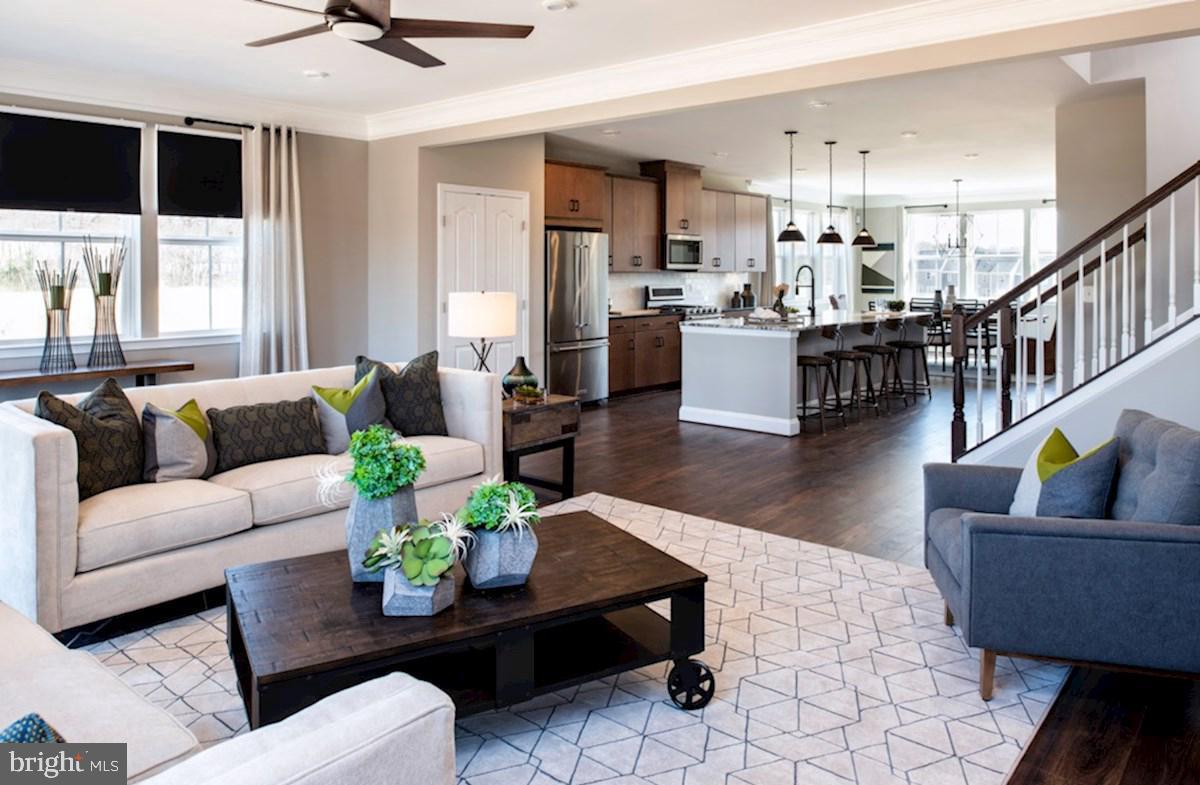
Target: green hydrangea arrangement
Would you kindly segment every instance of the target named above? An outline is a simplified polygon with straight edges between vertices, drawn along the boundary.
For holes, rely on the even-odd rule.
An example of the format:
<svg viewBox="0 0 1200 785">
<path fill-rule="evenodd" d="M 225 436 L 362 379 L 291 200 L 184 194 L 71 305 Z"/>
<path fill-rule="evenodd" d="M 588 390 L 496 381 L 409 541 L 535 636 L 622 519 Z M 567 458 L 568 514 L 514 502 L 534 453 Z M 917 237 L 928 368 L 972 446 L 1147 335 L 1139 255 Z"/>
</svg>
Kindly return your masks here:
<svg viewBox="0 0 1200 785">
<path fill-rule="evenodd" d="M 354 463 L 353 471 L 345 478 L 366 499 L 381 499 L 391 496 L 401 488 L 412 484 L 426 468 L 426 460 L 419 446 L 402 441 L 395 432 L 382 425 L 377 424 L 351 434 L 349 451 Z"/>
<path fill-rule="evenodd" d="M 504 482 L 494 478 L 483 483 L 473 492 L 460 516 L 464 523 L 473 528 L 495 531 L 515 531 L 520 534 L 540 522 L 535 494 L 530 488 L 520 482 Z"/>
<path fill-rule="evenodd" d="M 379 531 L 368 547 L 363 563 L 367 570 L 373 572 L 390 567 L 398 567 L 413 586 L 420 587 L 435 586 L 444 574 L 453 566 L 455 558 L 453 541 L 429 525 L 428 521 L 423 520 L 417 524 L 401 525 Z"/>
</svg>

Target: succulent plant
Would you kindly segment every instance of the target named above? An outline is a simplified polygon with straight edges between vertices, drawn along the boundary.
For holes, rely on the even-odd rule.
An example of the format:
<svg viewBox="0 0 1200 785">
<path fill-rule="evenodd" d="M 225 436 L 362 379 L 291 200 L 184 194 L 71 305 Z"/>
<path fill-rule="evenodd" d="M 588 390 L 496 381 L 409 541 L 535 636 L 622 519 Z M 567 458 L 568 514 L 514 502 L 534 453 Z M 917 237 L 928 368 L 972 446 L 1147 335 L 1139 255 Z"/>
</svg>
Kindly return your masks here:
<svg viewBox="0 0 1200 785">
<path fill-rule="evenodd" d="M 495 531 L 505 531 L 514 530 L 521 533 L 540 521 L 535 493 L 527 486 L 518 482 L 504 482 L 492 477 L 474 490 L 460 516 L 468 526 Z"/>
<path fill-rule="evenodd" d="M 376 572 L 387 567 L 401 565 L 403 558 L 403 547 L 411 538 L 409 527 L 401 525 L 379 530 L 371 541 L 366 550 L 362 564 L 370 572 Z"/>
<path fill-rule="evenodd" d="M 436 585 L 442 575 L 450 569 L 454 562 L 454 549 L 452 541 L 446 536 L 436 533 L 425 521 L 420 524 L 409 528 L 409 540 L 402 545 L 402 555 L 401 569 L 405 576 L 413 586 L 422 587 Z"/>
<path fill-rule="evenodd" d="M 345 480 L 355 487 L 360 495 L 368 499 L 382 499 L 396 493 L 400 488 L 413 483 L 426 467 L 426 460 L 420 447 L 403 441 L 393 430 L 377 424 L 351 434 L 349 452 L 355 464 L 352 471 Z"/>
</svg>

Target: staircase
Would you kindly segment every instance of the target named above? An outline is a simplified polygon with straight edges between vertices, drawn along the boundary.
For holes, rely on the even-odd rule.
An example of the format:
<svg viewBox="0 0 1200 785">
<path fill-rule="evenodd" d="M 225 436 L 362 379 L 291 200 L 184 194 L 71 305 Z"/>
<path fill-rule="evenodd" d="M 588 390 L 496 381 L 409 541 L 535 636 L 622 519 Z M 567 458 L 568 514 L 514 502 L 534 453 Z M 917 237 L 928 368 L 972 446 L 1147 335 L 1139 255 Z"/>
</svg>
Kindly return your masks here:
<svg viewBox="0 0 1200 785">
<path fill-rule="evenodd" d="M 1089 394 L 1109 389 L 1129 374 L 1143 372 L 1152 361 L 1170 357 L 1192 333 L 1200 340 L 1200 196 L 1200 166 L 1197 162 L 983 309 L 969 316 L 957 308 L 951 318 L 951 349 L 953 357 L 953 417 L 951 425 L 951 458 L 956 461 L 981 447 L 994 444 L 1040 413 L 1069 408 Z M 968 349 L 989 333 L 999 353 L 997 373 L 986 381 L 982 361 L 967 369 Z M 1179 293 L 1190 289 L 1189 308 L 1182 308 Z M 1052 356 L 1053 373 L 1045 371 Z"/>
</svg>

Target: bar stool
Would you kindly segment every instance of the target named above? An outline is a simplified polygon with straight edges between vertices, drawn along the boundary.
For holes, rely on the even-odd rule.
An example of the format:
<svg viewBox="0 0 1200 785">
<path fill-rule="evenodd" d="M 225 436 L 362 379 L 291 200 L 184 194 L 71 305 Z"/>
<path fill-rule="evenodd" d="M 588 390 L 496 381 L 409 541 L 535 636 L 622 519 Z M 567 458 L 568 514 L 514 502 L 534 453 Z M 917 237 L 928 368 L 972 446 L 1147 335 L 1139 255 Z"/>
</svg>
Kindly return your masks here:
<svg viewBox="0 0 1200 785">
<path fill-rule="evenodd" d="M 899 348 L 882 344 L 882 335 L 877 322 L 871 321 L 860 324 L 860 331 L 866 336 L 872 337 L 872 343 L 854 345 L 854 349 L 879 358 L 881 365 L 881 379 L 878 389 L 880 398 L 884 401 L 886 409 L 890 414 L 892 399 L 899 398 L 907 409 L 908 404 L 899 367 Z M 868 378 L 870 378 L 870 366 L 868 366 Z"/>
<path fill-rule="evenodd" d="M 797 365 L 801 373 L 799 416 L 801 432 L 806 432 L 806 421 L 815 416 L 819 422 L 821 435 L 825 435 L 825 419 L 830 416 L 841 418 L 843 427 L 847 426 L 839 390 L 833 378 L 834 359 L 825 356 L 807 355 L 797 355 Z M 808 406 L 810 382 L 809 370 L 813 371 L 811 381 L 814 388 L 816 401 L 815 412 L 810 415 Z M 829 391 L 832 386 L 833 393 L 833 407 L 829 402 Z"/>
<path fill-rule="evenodd" d="M 924 340 L 909 340 L 905 339 L 907 324 L 900 320 L 899 329 L 900 339 L 886 342 L 888 346 L 896 347 L 902 357 L 904 352 L 910 352 L 912 357 L 912 365 L 913 371 L 911 385 L 905 385 L 905 394 L 912 394 L 914 405 L 919 394 L 926 394 L 932 400 L 932 388 L 927 364 L 926 351 L 926 344 Z M 916 316 L 914 323 L 923 328 L 928 326 L 931 320 L 930 314 Z M 918 368 L 923 372 L 923 380 L 918 378 Z"/>
<path fill-rule="evenodd" d="M 835 341 L 835 349 L 826 351 L 825 355 L 834 361 L 834 379 L 839 391 L 842 389 L 843 367 L 845 363 L 849 362 L 852 372 L 852 384 L 847 407 L 855 410 L 856 422 L 861 421 L 861 410 L 864 404 L 874 408 L 876 416 L 879 417 L 879 404 L 871 378 L 871 366 L 872 355 L 858 350 L 848 350 L 844 348 L 844 337 L 839 326 L 825 326 L 820 330 L 825 339 Z M 860 366 L 863 374 L 860 380 Z M 865 392 L 862 386 L 865 380 Z"/>
</svg>

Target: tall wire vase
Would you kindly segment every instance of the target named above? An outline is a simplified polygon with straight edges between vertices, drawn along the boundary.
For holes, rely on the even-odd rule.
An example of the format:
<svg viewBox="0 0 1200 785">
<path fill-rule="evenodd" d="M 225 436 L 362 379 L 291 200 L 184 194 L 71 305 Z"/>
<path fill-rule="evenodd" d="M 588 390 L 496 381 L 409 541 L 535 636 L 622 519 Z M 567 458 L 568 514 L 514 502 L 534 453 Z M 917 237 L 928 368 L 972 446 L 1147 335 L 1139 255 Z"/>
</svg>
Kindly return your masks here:
<svg viewBox="0 0 1200 785">
<path fill-rule="evenodd" d="M 116 309 L 116 296 L 127 248 L 124 238 L 107 253 L 103 253 L 93 244 L 91 237 L 86 237 L 82 256 L 93 292 L 95 304 L 95 320 L 92 344 L 87 364 L 89 368 L 102 367 L 124 366 L 126 362 L 117 332 Z"/>
<path fill-rule="evenodd" d="M 36 274 L 43 294 L 47 317 L 45 342 L 39 368 L 44 373 L 55 373 L 73 370 L 77 367 L 69 336 L 69 314 L 72 294 L 77 278 L 77 263 L 66 263 L 61 270 L 52 270 L 48 262 L 38 261 L 36 268 Z"/>
</svg>

